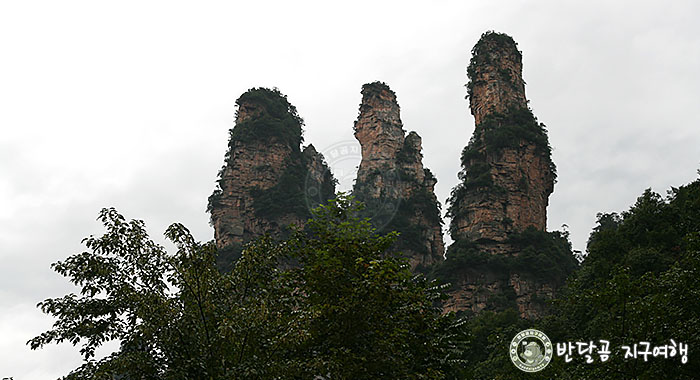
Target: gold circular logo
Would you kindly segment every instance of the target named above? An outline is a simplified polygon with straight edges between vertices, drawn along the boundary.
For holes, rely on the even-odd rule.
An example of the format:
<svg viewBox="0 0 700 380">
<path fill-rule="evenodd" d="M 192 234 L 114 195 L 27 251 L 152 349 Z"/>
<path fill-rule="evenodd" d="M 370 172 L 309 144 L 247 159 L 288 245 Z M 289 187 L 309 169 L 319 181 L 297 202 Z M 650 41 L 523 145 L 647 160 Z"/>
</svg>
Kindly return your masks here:
<svg viewBox="0 0 700 380">
<path fill-rule="evenodd" d="M 531 329 L 527 329 L 517 334 L 513 339 L 509 347 L 509 356 L 516 367 L 525 372 L 536 372 L 540 371 L 546 367 L 552 359 L 553 351 L 552 344 L 548 337 L 539 330 Z"/>
</svg>

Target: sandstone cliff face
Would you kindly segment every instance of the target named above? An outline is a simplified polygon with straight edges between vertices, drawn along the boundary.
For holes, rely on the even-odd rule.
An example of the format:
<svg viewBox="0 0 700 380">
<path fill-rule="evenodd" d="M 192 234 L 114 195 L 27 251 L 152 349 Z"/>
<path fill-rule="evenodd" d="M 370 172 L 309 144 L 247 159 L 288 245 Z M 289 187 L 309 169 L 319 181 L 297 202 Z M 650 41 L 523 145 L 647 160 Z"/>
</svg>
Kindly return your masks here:
<svg viewBox="0 0 700 380">
<path fill-rule="evenodd" d="M 422 166 L 421 139 L 414 131 L 406 135 L 400 117 L 400 112 L 395 93 L 384 83 L 376 82 L 363 86 L 360 113 L 354 127 L 355 135 L 361 145 L 362 157 L 353 192 L 357 199 L 364 202 L 368 213 L 375 227 L 385 232 L 395 230 L 401 232 L 401 237 L 397 243 L 396 250 L 402 251 L 409 260 L 412 269 L 429 266 L 443 259 L 444 249 L 441 227 L 442 223 L 438 203 L 434 191 L 436 180 L 430 171 Z"/>
<path fill-rule="evenodd" d="M 463 153 L 461 177 L 463 181 L 453 197 L 451 234 L 455 240 L 459 239 L 504 241 L 511 232 L 523 230 L 531 226 L 539 230 L 546 230 L 546 210 L 549 196 L 553 191 L 555 172 L 544 126 L 539 124 L 528 108 L 522 76 L 522 59 L 515 43 L 510 37 L 496 33 L 486 33 L 473 49 L 473 57 L 468 69 L 470 80 L 468 87 L 471 111 L 475 118 L 476 126 L 472 139 Z"/>
<path fill-rule="evenodd" d="M 282 144 L 270 144 L 266 146 L 254 146 L 236 141 L 233 145 L 229 162 L 224 168 L 219 183 L 221 194 L 212 206 L 211 217 L 215 232 L 215 238 L 220 249 L 235 243 L 240 244 L 268 231 L 279 232 L 279 227 L 275 221 L 257 218 L 253 207 L 254 199 L 252 193 L 256 191 L 269 189 L 276 185 L 291 155 L 289 147 Z"/>
<path fill-rule="evenodd" d="M 496 33 L 490 33 L 481 38 L 473 50 L 473 57 L 468 68 L 468 74 L 471 80 L 468 86 L 471 113 L 474 117 L 477 126 L 484 122 L 487 116 L 497 113 L 504 113 L 512 108 L 527 108 L 527 101 L 525 95 L 525 84 L 522 78 L 522 56 L 516 45 L 510 37 Z"/>
<path fill-rule="evenodd" d="M 279 91 L 260 88 L 248 91 L 237 100 L 238 109 L 234 128 L 230 132 L 229 150 L 226 155 L 224 166 L 219 174 L 218 187 L 209 199 L 209 210 L 219 253 L 219 267 L 225 270 L 237 259 L 243 244 L 266 233 L 278 238 L 282 237 L 291 223 L 302 226 L 310 215 L 309 209 L 334 196 L 335 182 L 321 155 L 310 144 L 304 151 L 300 150 L 302 121 L 295 109 Z"/>
<path fill-rule="evenodd" d="M 310 143 L 303 151 L 303 161 L 305 164 L 307 173 L 304 184 L 305 201 L 309 210 L 320 204 L 325 204 L 327 200 L 335 197 L 335 189 L 336 181 L 331 172 L 326 162 L 324 157 L 321 153 L 317 152 L 314 146 Z"/>
<path fill-rule="evenodd" d="M 455 213 L 457 217 L 453 219 L 451 232 L 454 239 L 488 240 L 500 242 L 505 241 L 510 233 L 523 230 L 530 226 L 540 230 L 546 230 L 546 210 L 549 196 L 553 191 L 554 177 L 550 159 L 541 153 L 535 144 L 520 140 L 515 147 L 510 147 L 494 152 L 489 152 L 486 147 L 477 148 L 475 158 L 471 158 L 466 161 L 467 172 L 463 175 L 466 179 L 461 197 L 455 200 Z M 485 177 L 484 183 L 479 183 L 479 176 Z"/>
<path fill-rule="evenodd" d="M 514 307 L 522 318 L 533 319 L 539 318 L 547 312 L 546 300 L 552 300 L 555 295 L 555 287 L 550 283 L 521 278 L 519 274 L 515 273 L 511 274 L 505 279 L 493 273 L 485 272 L 465 276 L 456 284 L 458 290 L 450 292 L 449 298 L 443 306 L 444 312 L 462 312 L 466 311 L 477 314 L 485 310 L 497 310 Z"/>
<path fill-rule="evenodd" d="M 445 310 L 477 312 L 515 306 L 523 317 L 534 318 L 542 314 L 545 300 L 553 297 L 559 282 L 550 277 L 540 275 L 537 266 L 543 260 L 565 260 L 564 267 L 570 268 L 566 254 L 568 241 L 561 236 L 546 233 L 546 211 L 549 196 L 552 192 L 556 175 L 545 128 L 538 122 L 528 107 L 522 75 L 522 58 L 516 44 L 509 36 L 487 31 L 472 50 L 473 56 L 467 71 L 470 81 L 467 85 L 471 111 L 475 118 L 476 127 L 472 138 L 462 154 L 461 182 L 454 190 L 449 200 L 450 232 L 455 242 L 448 251 L 447 262 L 460 260 L 463 264 L 452 268 L 454 284 L 450 299 L 445 306 Z"/>
</svg>

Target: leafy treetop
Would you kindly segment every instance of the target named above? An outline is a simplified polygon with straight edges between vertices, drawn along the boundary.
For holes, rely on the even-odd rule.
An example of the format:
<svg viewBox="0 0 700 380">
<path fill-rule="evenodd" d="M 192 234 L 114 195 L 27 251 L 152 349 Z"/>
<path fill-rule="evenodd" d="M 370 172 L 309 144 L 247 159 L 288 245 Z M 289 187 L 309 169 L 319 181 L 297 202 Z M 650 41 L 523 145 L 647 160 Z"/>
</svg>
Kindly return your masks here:
<svg viewBox="0 0 700 380">
<path fill-rule="evenodd" d="M 113 209 L 103 209 L 99 216 L 107 231 L 103 236 L 84 239 L 88 250 L 52 265 L 54 269 L 80 287 L 80 293 L 43 301 L 39 305 L 44 312 L 57 318 L 52 328 L 27 342 L 32 349 L 65 341 L 81 346 L 84 364 L 70 373 L 65 379 L 228 379 L 232 378 L 291 379 L 323 377 L 345 379 L 399 378 L 404 379 L 443 379 L 459 348 L 452 338 L 453 318 L 441 314 L 435 303 L 440 290 L 424 279 L 414 277 L 403 260 L 385 256 L 385 250 L 396 239 L 396 234 L 378 235 L 368 222 L 358 218 L 359 205 L 343 195 L 316 210 L 307 231 L 297 231 L 286 241 L 276 243 L 265 237 L 246 246 L 231 272 L 223 275 L 216 268 L 214 243 L 197 243 L 184 226 L 174 223 L 165 234 L 177 247 L 177 252 L 171 254 L 148 238 L 143 221 L 128 221 Z M 120 349 L 104 358 L 95 359 L 95 350 L 108 341 L 119 341 Z M 290 269 L 280 269 L 277 263 L 286 258 L 295 258 L 303 265 Z"/>
<path fill-rule="evenodd" d="M 244 107 L 252 105 L 261 113 L 236 125 L 231 131 L 230 145 L 236 141 L 248 142 L 255 141 L 266 143 L 271 139 L 279 139 L 298 149 L 303 140 L 303 134 L 302 127 L 304 123 L 302 118 L 298 114 L 296 107 L 289 103 L 287 96 L 282 94 L 277 88 L 272 89 L 264 88 L 252 88 L 240 96 L 236 101 L 237 106 L 236 117 L 238 118 Z"/>
</svg>

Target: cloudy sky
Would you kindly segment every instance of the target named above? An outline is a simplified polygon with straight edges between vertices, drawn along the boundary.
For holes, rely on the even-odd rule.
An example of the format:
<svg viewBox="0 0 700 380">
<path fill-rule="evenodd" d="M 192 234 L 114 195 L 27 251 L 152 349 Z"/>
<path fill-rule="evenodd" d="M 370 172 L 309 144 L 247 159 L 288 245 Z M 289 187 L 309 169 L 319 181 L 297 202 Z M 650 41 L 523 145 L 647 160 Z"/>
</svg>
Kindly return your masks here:
<svg viewBox="0 0 700 380">
<path fill-rule="evenodd" d="M 694 180 L 700 167 L 700 36 L 696 25 L 700 7 L 692 1 L 616 2 L 590 0 L 577 2 L 549 1 L 403 1 L 303 2 L 65 1 L 61 2 L 3 1 L 0 5 L 0 367 L 0 378 L 13 375 L 15 379 L 50 379 L 66 373 L 80 362 L 77 350 L 66 344 L 30 352 L 24 342 L 48 328 L 53 321 L 34 307 L 38 301 L 73 291 L 65 279 L 50 270 L 49 264 L 81 251 L 81 238 L 102 232 L 96 217 L 100 208 L 114 206 L 128 218 L 143 219 L 157 242 L 170 222 L 184 222 L 201 241 L 213 238 L 205 209 L 226 149 L 228 129 L 233 126 L 234 100 L 251 86 L 277 86 L 297 108 L 306 122 L 305 139 L 322 152 L 337 144 L 355 144 L 352 132 L 364 83 L 381 79 L 397 93 L 405 128 L 423 136 L 424 164 L 437 175 L 437 196 L 443 204 L 457 180 L 460 153 L 474 130 L 466 99 L 466 69 L 471 48 L 486 29 L 511 34 L 523 52 L 524 76 L 532 109 L 547 126 L 559 177 L 549 204 L 549 230 L 568 224 L 575 249 L 583 250 L 597 212 L 625 210 L 647 186 L 659 192 Z"/>
</svg>

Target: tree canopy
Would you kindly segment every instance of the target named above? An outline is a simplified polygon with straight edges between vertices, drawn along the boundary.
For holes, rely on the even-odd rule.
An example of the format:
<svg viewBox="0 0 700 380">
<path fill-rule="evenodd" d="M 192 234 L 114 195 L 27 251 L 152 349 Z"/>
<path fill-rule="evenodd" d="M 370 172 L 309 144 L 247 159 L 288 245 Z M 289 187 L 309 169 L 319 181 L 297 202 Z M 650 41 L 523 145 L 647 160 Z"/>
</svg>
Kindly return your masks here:
<svg viewBox="0 0 700 380">
<path fill-rule="evenodd" d="M 689 379 L 696 378 L 700 365 L 700 356 L 694 347 L 700 347 L 700 235 L 700 179 L 688 185 L 670 189 L 666 198 L 647 189 L 629 210 L 621 213 L 601 213 L 588 242 L 588 256 L 579 270 L 570 279 L 565 293 L 555 304 L 558 310 L 547 323 L 561 341 L 609 339 L 614 354 L 606 364 L 587 365 L 579 362 L 564 368 L 573 376 L 654 379 L 660 378 Z M 688 363 L 681 363 L 680 354 L 674 358 L 625 359 L 621 345 L 630 345 L 640 342 L 649 342 L 652 346 L 668 344 L 672 340 L 689 345 Z"/>
<path fill-rule="evenodd" d="M 322 378 L 327 379 L 551 379 L 601 378 L 606 379 L 694 379 L 700 367 L 700 302 L 700 180 L 671 190 L 666 198 L 647 189 L 627 212 L 600 214 L 588 241 L 588 257 L 568 279 L 563 292 L 553 302 L 551 314 L 537 321 L 522 320 L 513 308 L 485 312 L 459 320 L 439 312 L 440 288 L 420 276 L 413 276 L 404 260 L 386 253 L 398 234 L 379 235 L 366 220 L 358 218 L 362 206 L 344 195 L 315 210 L 305 229 L 278 243 L 266 236 L 247 245 L 231 272 L 223 274 L 215 268 L 215 244 L 197 242 L 183 225 L 173 224 L 165 233 L 178 249 L 172 254 L 149 238 L 142 220 L 128 221 L 114 209 L 103 209 L 99 218 L 107 230 L 102 236 L 83 239 L 87 249 L 51 266 L 80 288 L 80 292 L 40 302 L 41 310 L 57 318 L 53 328 L 27 342 L 34 349 L 53 343 L 68 342 L 79 347 L 85 363 L 68 374 L 66 379 L 227 379 L 231 378 L 270 379 Z M 527 375 L 509 362 L 508 346 L 514 335 L 527 327 L 544 331 L 554 343 L 610 340 L 610 360 L 588 364 L 578 355 L 569 364 L 558 356 L 541 372 Z M 680 355 L 671 358 L 625 359 L 622 346 L 648 341 L 652 346 L 668 344 L 671 339 L 691 347 L 684 364 Z M 567 239 L 564 235 L 550 241 L 529 231 L 515 237 L 535 253 L 552 251 Z M 120 349 L 104 358 L 95 358 L 95 351 L 107 341 L 119 341 Z M 522 254 L 524 261 L 539 257 Z"/>
<path fill-rule="evenodd" d="M 178 248 L 174 254 L 149 239 L 143 221 L 128 221 L 114 209 L 103 209 L 99 218 L 107 229 L 104 235 L 84 239 L 87 250 L 51 266 L 80 288 L 80 293 L 43 301 L 39 305 L 43 311 L 57 318 L 52 329 L 27 342 L 34 349 L 52 343 L 68 342 L 79 347 L 85 363 L 70 373 L 65 379 L 222 379 L 239 378 L 272 379 L 297 378 L 370 379 L 378 378 L 443 379 L 457 346 L 449 339 L 453 318 L 441 314 L 435 303 L 440 291 L 423 278 L 412 275 L 403 259 L 384 255 L 397 234 L 378 235 L 367 221 L 358 219 L 359 204 L 342 195 L 338 199 L 316 209 L 306 229 L 279 243 L 264 237 L 248 245 L 230 273 L 222 274 L 216 269 L 214 244 L 196 242 L 184 225 L 172 224 L 165 234 Z M 95 352 L 105 341 L 119 341 L 120 349 L 104 358 L 95 359 Z M 300 265 L 285 269 L 279 263 L 295 259 Z"/>
<path fill-rule="evenodd" d="M 601 213 L 588 241 L 588 256 L 579 268 L 570 275 L 563 291 L 552 303 L 551 314 L 539 320 L 527 321 L 520 319 L 512 309 L 495 312 L 485 312 L 468 319 L 459 332 L 466 344 L 462 358 L 468 365 L 456 369 L 456 378 L 481 379 L 696 379 L 700 366 L 700 355 L 695 347 L 700 347 L 700 227 L 700 179 L 690 184 L 671 189 L 666 198 L 647 189 L 629 210 L 621 213 Z M 554 343 L 610 341 L 610 359 L 603 363 L 594 352 L 594 362 L 586 363 L 584 357 L 575 353 L 569 363 L 556 355 L 547 368 L 537 373 L 523 373 L 510 363 L 507 347 L 515 334 L 526 328 L 535 328 L 545 332 Z M 648 342 L 651 347 L 671 344 L 671 339 L 690 347 L 685 364 L 677 350 L 674 357 L 625 358 L 623 345 L 631 347 L 639 342 Z"/>
</svg>

